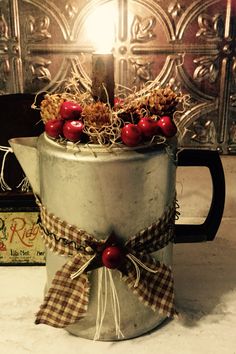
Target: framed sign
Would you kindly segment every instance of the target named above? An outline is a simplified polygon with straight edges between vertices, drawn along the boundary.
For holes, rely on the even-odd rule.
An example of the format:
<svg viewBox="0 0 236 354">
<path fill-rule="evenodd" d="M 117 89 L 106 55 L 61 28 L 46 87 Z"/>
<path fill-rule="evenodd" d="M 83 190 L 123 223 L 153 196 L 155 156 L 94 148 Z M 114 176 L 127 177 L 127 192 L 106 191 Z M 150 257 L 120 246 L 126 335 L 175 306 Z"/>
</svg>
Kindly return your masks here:
<svg viewBox="0 0 236 354">
<path fill-rule="evenodd" d="M 38 211 L 37 207 L 28 208 L 24 207 L 22 208 L 0 208 L 0 265 L 41 265 L 45 264 L 45 248 L 40 235 L 40 228 L 37 222 L 38 218 Z"/>
</svg>

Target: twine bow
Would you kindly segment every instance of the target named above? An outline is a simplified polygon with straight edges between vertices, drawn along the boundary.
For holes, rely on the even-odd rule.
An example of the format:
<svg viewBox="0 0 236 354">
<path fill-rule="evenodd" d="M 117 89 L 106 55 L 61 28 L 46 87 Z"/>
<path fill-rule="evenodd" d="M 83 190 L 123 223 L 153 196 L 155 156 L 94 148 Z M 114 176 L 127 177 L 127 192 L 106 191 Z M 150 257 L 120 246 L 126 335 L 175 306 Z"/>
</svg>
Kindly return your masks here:
<svg viewBox="0 0 236 354">
<path fill-rule="evenodd" d="M 47 212 L 46 208 L 39 202 L 40 212 L 40 219 L 39 223 L 41 227 L 43 239 L 48 249 L 60 255 L 68 256 L 69 260 L 56 273 L 49 290 L 45 297 L 44 301 L 36 315 L 36 324 L 41 323 L 60 328 L 68 326 L 83 318 L 86 314 L 89 302 L 89 291 L 90 287 L 87 272 L 93 269 L 103 266 L 101 259 L 102 252 L 107 246 L 117 244 L 121 247 L 124 254 L 124 258 L 122 264 L 116 269 L 122 273 L 122 279 L 143 304 L 165 316 L 170 317 L 175 316 L 174 302 L 173 279 L 171 268 L 166 265 L 161 263 L 153 258 L 150 253 L 157 251 L 164 247 L 173 240 L 173 226 L 176 213 L 175 200 L 166 209 L 160 219 L 148 227 L 134 235 L 122 245 L 117 236 L 113 233 L 105 240 L 98 240 L 84 230 L 78 228 L 63 221 L 54 215 Z"/>
</svg>

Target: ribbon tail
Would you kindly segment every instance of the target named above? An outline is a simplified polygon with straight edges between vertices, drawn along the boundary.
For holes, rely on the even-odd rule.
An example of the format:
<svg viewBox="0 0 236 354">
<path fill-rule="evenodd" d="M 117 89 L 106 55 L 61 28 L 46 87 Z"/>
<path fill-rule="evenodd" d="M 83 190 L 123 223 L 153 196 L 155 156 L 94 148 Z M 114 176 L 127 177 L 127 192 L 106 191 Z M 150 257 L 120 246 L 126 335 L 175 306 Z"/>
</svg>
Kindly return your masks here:
<svg viewBox="0 0 236 354">
<path fill-rule="evenodd" d="M 123 279 L 126 283 L 131 291 L 138 297 L 139 301 L 153 310 L 158 312 L 162 315 L 169 317 L 174 317 L 177 313 L 174 306 L 174 284 L 172 271 L 170 267 L 155 260 L 149 256 L 140 255 L 139 257 L 140 261 L 150 268 L 158 271 L 154 272 L 151 272 L 139 266 L 139 280 L 137 284 L 137 275 L 136 270 L 132 263 L 128 263 L 128 270 L 127 275 L 123 275 Z"/>
<path fill-rule="evenodd" d="M 71 259 L 56 273 L 49 290 L 45 297 L 44 301 L 36 315 L 35 324 L 45 324 L 59 328 L 63 328 L 74 323 L 84 317 L 87 311 L 89 299 L 89 283 L 87 274 L 83 273 L 75 279 L 71 279 L 71 274 L 75 272 L 79 268 L 80 268 L 87 259 L 81 259 L 81 256 L 77 255 Z"/>
</svg>

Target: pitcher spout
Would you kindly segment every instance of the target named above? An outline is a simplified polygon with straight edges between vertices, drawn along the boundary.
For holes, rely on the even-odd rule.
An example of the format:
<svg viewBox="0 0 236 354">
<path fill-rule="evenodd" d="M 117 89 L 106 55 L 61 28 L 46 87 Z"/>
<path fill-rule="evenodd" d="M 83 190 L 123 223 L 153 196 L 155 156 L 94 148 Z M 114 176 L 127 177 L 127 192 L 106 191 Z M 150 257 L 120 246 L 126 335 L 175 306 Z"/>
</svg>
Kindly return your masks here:
<svg viewBox="0 0 236 354">
<path fill-rule="evenodd" d="M 39 156 L 37 146 L 38 137 L 21 137 L 19 138 L 14 138 L 9 140 L 9 143 L 12 148 L 14 153 L 29 181 L 33 190 L 34 194 L 40 195 L 40 191 L 39 170 Z"/>
</svg>

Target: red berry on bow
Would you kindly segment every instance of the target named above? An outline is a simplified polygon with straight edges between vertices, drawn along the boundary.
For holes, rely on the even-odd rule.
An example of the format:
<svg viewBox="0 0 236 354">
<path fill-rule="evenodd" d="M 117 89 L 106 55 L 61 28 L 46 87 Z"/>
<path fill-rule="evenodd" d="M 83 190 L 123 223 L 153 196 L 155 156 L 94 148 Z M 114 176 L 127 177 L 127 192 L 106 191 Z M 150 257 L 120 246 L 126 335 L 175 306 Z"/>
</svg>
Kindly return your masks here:
<svg viewBox="0 0 236 354">
<path fill-rule="evenodd" d="M 104 266 L 110 269 L 112 269 L 119 268 L 123 262 L 124 258 L 124 254 L 121 248 L 117 246 L 110 246 L 106 248 L 105 249 L 102 254 L 102 262 Z"/>
</svg>

